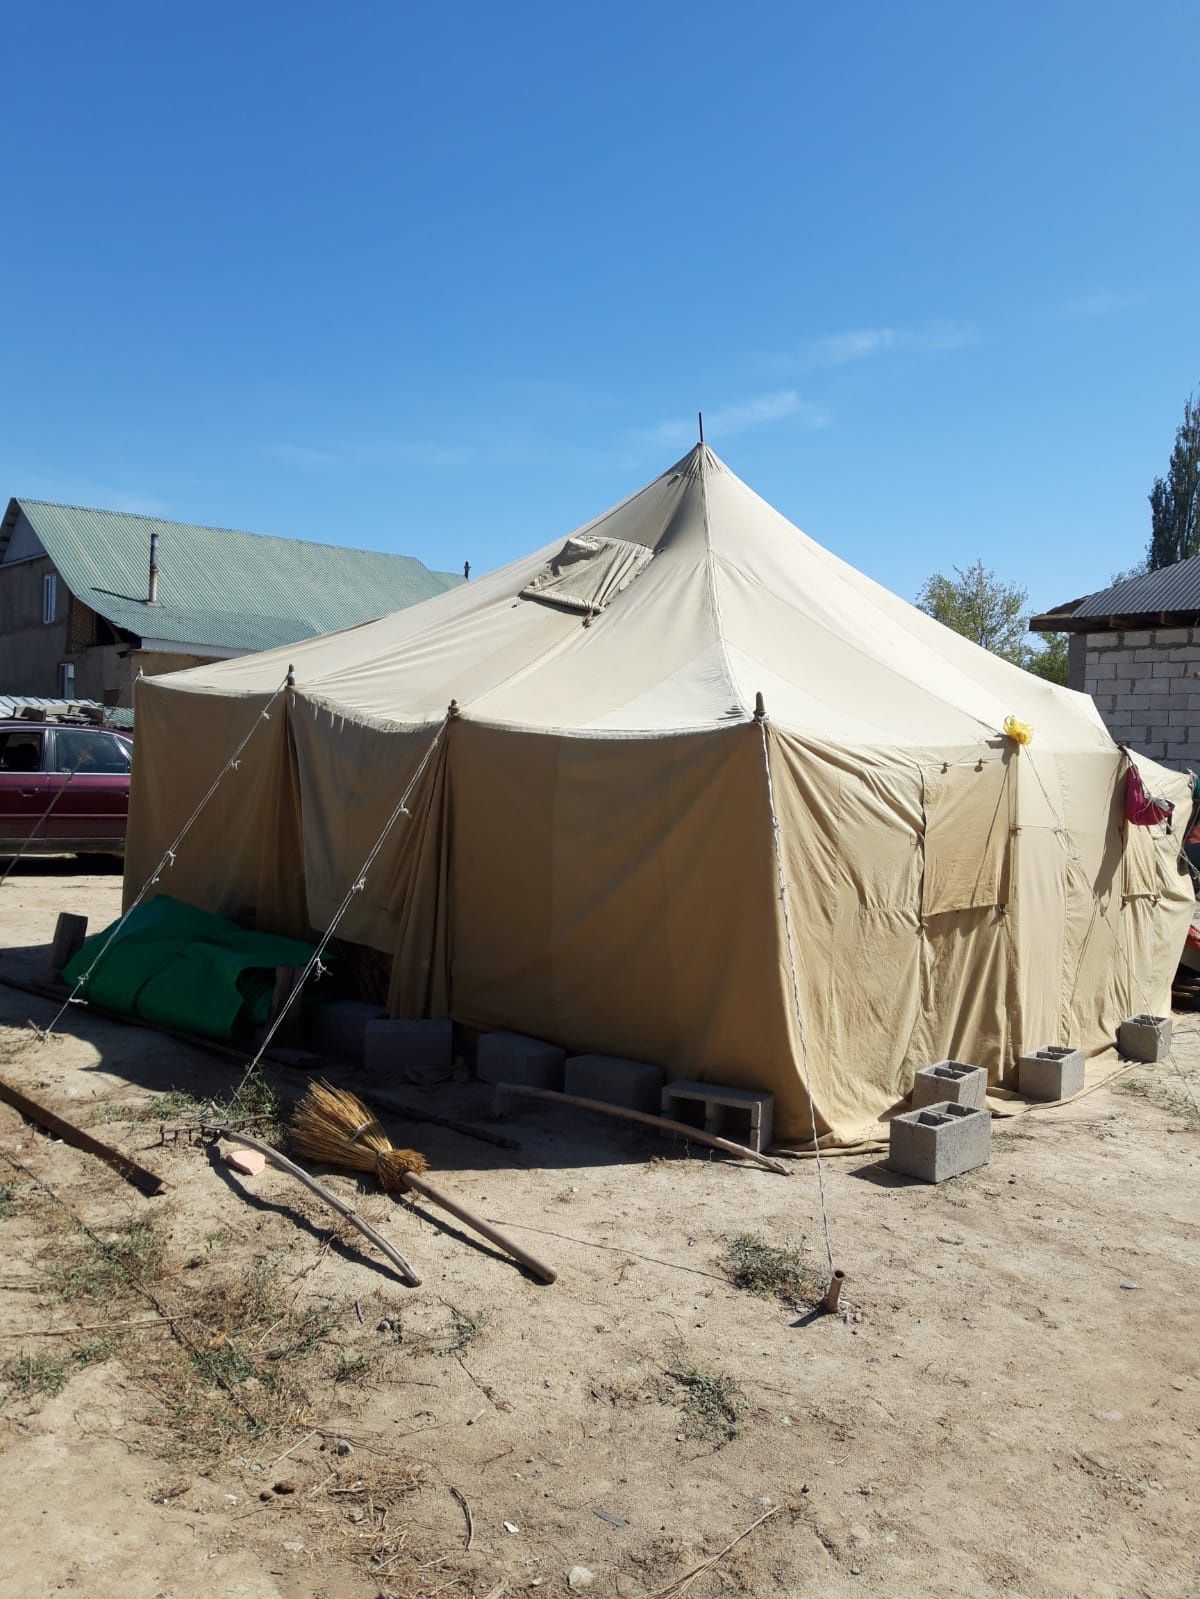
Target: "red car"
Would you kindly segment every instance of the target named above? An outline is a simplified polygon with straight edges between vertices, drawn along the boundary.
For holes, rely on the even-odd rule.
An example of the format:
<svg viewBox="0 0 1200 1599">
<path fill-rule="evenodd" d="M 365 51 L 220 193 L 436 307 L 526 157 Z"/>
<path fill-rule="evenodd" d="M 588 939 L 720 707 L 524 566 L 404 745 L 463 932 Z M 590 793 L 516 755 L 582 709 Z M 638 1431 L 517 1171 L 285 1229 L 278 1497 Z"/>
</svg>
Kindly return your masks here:
<svg viewBox="0 0 1200 1599">
<path fill-rule="evenodd" d="M 128 810 L 132 745 L 129 737 L 98 726 L 76 723 L 13 720 L 0 722 L 0 856 L 22 853 L 89 853 L 124 854 Z"/>
</svg>

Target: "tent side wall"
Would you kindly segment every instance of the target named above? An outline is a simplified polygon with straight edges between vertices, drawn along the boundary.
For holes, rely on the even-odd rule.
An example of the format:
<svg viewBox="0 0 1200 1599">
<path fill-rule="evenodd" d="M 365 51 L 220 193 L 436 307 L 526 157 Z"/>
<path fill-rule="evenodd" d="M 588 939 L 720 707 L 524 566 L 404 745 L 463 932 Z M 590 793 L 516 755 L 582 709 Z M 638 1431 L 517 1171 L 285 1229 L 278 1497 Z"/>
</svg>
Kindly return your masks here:
<svg viewBox="0 0 1200 1599">
<path fill-rule="evenodd" d="M 785 1136 L 807 1123 L 807 1108 L 794 1063 L 780 957 L 778 910 L 758 728 L 743 723 L 703 733 L 624 739 L 528 734 L 463 721 L 453 727 L 451 741 L 451 990 L 454 1016 L 471 1026 L 512 1028 L 555 1040 L 575 1051 L 598 1051 L 651 1061 L 673 1074 L 771 1088 Z"/>
<path fill-rule="evenodd" d="M 154 679 L 142 678 L 135 689 L 136 727 L 124 876 L 124 901 L 127 907 L 156 868 L 219 774 L 218 788 L 200 812 L 162 880 L 161 891 L 202 908 L 232 917 L 252 906 L 261 930 L 303 937 L 309 928 L 303 867 L 301 810 L 295 751 L 284 695 L 271 704 L 271 694 L 229 696 L 177 691 Z M 223 771 L 248 733 L 249 739 L 236 770 Z"/>
</svg>

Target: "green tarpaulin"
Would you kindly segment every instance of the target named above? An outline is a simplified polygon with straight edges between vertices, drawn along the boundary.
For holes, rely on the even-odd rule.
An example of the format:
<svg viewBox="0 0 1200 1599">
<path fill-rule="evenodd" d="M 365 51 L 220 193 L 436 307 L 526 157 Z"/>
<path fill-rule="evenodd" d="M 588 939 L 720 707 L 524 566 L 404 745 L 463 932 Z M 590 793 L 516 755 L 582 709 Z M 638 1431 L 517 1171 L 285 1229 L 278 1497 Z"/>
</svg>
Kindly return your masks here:
<svg viewBox="0 0 1200 1599">
<path fill-rule="evenodd" d="M 105 951 L 82 990 L 82 996 L 96 1005 L 181 1031 L 227 1039 L 265 1023 L 277 966 L 305 966 L 315 946 L 302 941 L 248 930 L 223 918 L 160 894 L 137 908 Z M 72 988 L 104 947 L 110 928 L 87 939 L 62 974 Z"/>
</svg>

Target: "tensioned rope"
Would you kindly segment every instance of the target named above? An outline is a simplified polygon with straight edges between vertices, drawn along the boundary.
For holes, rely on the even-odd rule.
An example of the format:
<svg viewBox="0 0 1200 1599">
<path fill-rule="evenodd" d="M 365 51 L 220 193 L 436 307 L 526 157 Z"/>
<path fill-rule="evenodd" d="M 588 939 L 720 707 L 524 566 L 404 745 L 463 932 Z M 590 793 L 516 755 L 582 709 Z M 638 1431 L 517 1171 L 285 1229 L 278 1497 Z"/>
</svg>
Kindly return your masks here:
<svg viewBox="0 0 1200 1599">
<path fill-rule="evenodd" d="M 310 959 L 302 970 L 286 999 L 268 1028 L 233 1097 L 234 1103 L 258 1068 L 275 1035 L 312 973 L 325 970 L 320 960 L 356 895 L 365 890 L 367 877 L 394 826 L 402 815 L 411 818 L 408 803 L 448 725 L 457 716 L 457 704 L 452 702 L 395 807 L 389 816 L 321 937 Z"/>
<path fill-rule="evenodd" d="M 7 881 L 29 847 L 38 836 L 40 830 L 44 828 L 58 803 L 69 787 L 72 780 L 80 769 L 78 765 L 69 771 L 66 782 L 54 791 L 41 816 L 21 843 L 20 847 L 0 876 L 0 888 Z M 47 835 L 43 834 L 43 843 Z"/>
<path fill-rule="evenodd" d="M 0 888 L 6 882 L 30 846 L 38 836 L 39 830 L 44 828 L 62 797 L 81 768 L 78 761 L 68 772 L 65 783 L 53 791 L 48 804 L 0 876 Z M 66 725 L 73 729 L 81 728 L 85 731 L 93 728 L 97 731 L 108 731 L 108 721 L 102 720 L 97 724 L 74 722 Z M 38 775 L 30 773 L 31 778 Z"/>
<path fill-rule="evenodd" d="M 1122 937 L 1119 916 L 1111 922 L 1104 912 L 1104 906 L 1070 837 L 1038 770 L 1036 761 L 1029 758 L 1034 775 L 1055 825 L 1053 831 L 1063 845 L 1068 861 L 1076 870 L 1092 897 L 1095 909 L 1093 921 L 1098 920 L 1110 933 L 1130 979 L 1139 993 L 1144 1012 L 1150 1014 L 1150 1005 L 1146 989 L 1137 975 L 1132 956 Z M 1173 1040 L 1164 1055 L 1181 1082 L 1194 1110 L 1200 1113 L 1200 1108 L 1190 1083 L 1174 1057 Z"/>
<path fill-rule="evenodd" d="M 794 1012 L 801 1049 L 802 1065 L 807 1095 L 817 1176 L 823 1235 L 831 1275 L 835 1269 L 827 1207 L 822 1158 L 817 1128 L 806 1034 L 801 1006 L 786 878 L 783 864 L 781 830 L 776 804 L 766 731 L 766 712 L 761 707 L 754 713 L 760 732 L 768 803 L 771 817 L 773 848 L 776 867 L 778 890 L 782 910 Z"/>
<path fill-rule="evenodd" d="M 237 769 L 245 749 L 263 721 L 269 721 L 272 707 L 292 682 L 291 667 L 227 762 L 221 767 L 213 781 L 156 866 L 142 885 L 134 899 L 108 934 L 98 952 L 78 979 L 57 1013 L 45 1029 L 39 1030 L 43 1037 L 51 1035 L 71 1004 L 87 1004 L 82 995 L 91 976 L 124 926 L 150 890 L 175 861 L 178 849 L 216 792 L 226 774 Z"/>
</svg>

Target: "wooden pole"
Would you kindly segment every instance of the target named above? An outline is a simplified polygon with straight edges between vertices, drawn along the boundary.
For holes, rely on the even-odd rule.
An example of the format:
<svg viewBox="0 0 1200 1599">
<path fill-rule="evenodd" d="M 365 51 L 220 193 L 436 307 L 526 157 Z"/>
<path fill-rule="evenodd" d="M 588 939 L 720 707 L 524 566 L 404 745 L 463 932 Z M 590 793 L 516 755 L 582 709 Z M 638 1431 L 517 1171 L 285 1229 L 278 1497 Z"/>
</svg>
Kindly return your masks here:
<svg viewBox="0 0 1200 1599">
<path fill-rule="evenodd" d="M 213 1125 L 212 1130 L 230 1141 L 253 1149 L 263 1154 L 271 1164 L 288 1173 L 324 1203 L 341 1215 L 374 1244 L 396 1267 L 405 1282 L 410 1286 L 420 1286 L 421 1279 L 407 1261 L 377 1230 L 364 1220 L 354 1208 L 320 1184 L 299 1166 L 271 1145 L 222 1125 Z"/>
<path fill-rule="evenodd" d="M 792 1173 L 786 1166 L 749 1148 L 679 1121 L 638 1111 L 627 1107 L 549 1090 L 505 1083 L 495 1086 L 494 1109 L 498 1115 L 503 1113 L 504 1096 L 512 1094 L 592 1111 L 637 1122 L 664 1131 L 671 1131 L 691 1140 L 719 1149 L 738 1158 L 753 1162 L 779 1175 L 791 1177 Z"/>
<path fill-rule="evenodd" d="M 275 980 L 266 1023 L 266 1032 L 283 1016 L 274 1035 L 274 1040 L 282 1047 L 297 1046 L 303 1042 L 302 1016 L 299 1007 L 289 1008 L 289 1002 L 303 969 L 293 966 L 280 966 L 275 968 Z"/>
<path fill-rule="evenodd" d="M 342 1085 L 356 1092 L 368 1107 L 376 1106 L 389 1113 L 418 1122 L 447 1128 L 506 1150 L 519 1151 L 521 1147 L 518 1141 L 459 1119 L 438 1114 L 412 1105 L 389 1091 L 369 1088 L 358 1091 L 357 1085 L 341 1078 Z"/>
<path fill-rule="evenodd" d="M 409 1172 L 403 1172 L 402 1177 L 405 1186 L 445 1209 L 515 1259 L 543 1282 L 550 1284 L 556 1280 L 556 1271 L 526 1251 L 489 1223 L 475 1215 L 435 1188 L 422 1178 Z"/>
</svg>

